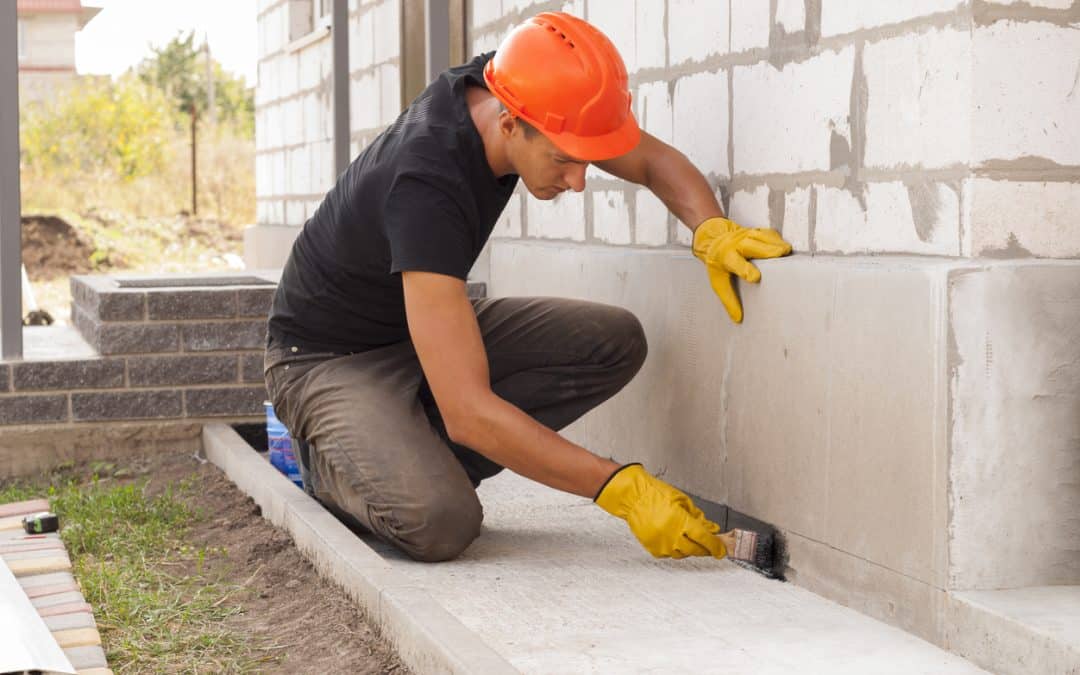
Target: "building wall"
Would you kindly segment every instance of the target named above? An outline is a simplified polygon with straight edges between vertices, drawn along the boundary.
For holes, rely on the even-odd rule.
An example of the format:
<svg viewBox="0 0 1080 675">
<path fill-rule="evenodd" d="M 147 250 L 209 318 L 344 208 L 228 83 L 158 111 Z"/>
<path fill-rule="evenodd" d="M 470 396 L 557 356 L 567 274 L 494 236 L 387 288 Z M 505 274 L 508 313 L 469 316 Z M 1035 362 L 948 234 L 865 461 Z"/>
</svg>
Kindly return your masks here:
<svg viewBox="0 0 1080 675">
<path fill-rule="evenodd" d="M 955 590 L 1080 583 L 1080 532 L 1072 506 L 1080 500 L 1076 373 L 1080 311 L 1075 282 L 1080 274 L 1080 140 L 1080 0 L 912 0 L 903 3 L 839 0 L 472 0 L 467 7 L 470 55 L 495 49 L 511 28 L 540 10 L 566 10 L 588 19 L 609 34 L 627 62 L 637 118 L 646 130 L 683 151 L 706 175 L 732 218 L 747 226 L 779 228 L 797 251 L 791 259 L 760 262 L 764 281 L 740 286 L 747 321 L 734 327 L 713 294 L 699 263 L 688 254 L 690 235 L 649 192 L 590 168 L 587 190 L 543 204 L 519 187 L 471 275 L 489 283 L 490 294 L 576 297 L 628 307 L 642 320 L 651 350 L 643 370 L 625 390 L 564 432 L 577 443 L 625 461 L 639 460 L 681 487 L 777 525 L 789 539 L 789 576 L 804 586 L 945 645 L 945 605 Z M 382 77 L 396 61 L 380 50 L 375 15 L 370 72 L 353 77 L 354 151 L 392 117 Z M 260 167 L 260 195 L 283 194 L 309 178 Z M 301 124 L 295 117 L 271 119 L 280 134 Z M 260 222 L 290 222 L 281 205 L 281 215 L 260 212 Z"/>
<path fill-rule="evenodd" d="M 600 27 L 615 43 L 627 63 L 639 123 L 650 133 L 682 150 L 707 176 L 734 220 L 749 226 L 779 228 L 800 252 L 840 254 L 904 253 L 969 257 L 1080 257 L 1080 125 L 1080 100 L 1075 79 L 1080 50 L 1080 8 L 1070 0 L 1042 0 L 1034 3 L 933 0 L 900 3 L 825 0 L 578 0 L 571 3 L 473 0 L 470 6 L 472 52 L 494 49 L 513 26 L 539 10 L 568 9 Z M 690 235 L 649 193 L 593 169 L 586 193 L 564 195 L 554 205 L 540 205 L 522 190 L 504 221 L 500 235 L 646 247 L 688 245 Z"/>
<path fill-rule="evenodd" d="M 24 41 L 25 56 L 20 61 L 20 68 L 65 68 L 75 71 L 75 52 L 74 37 L 79 28 L 77 15 L 71 14 L 20 14 L 18 20 L 24 27 Z"/>
<path fill-rule="evenodd" d="M 277 237 L 258 258 L 266 260 L 281 256 L 281 247 L 291 239 L 290 234 L 308 219 L 334 181 L 332 134 L 332 59 L 330 31 L 322 28 L 317 36 L 290 42 L 290 16 L 294 17 L 300 4 L 294 0 L 260 0 L 258 16 L 259 74 L 256 92 L 256 174 L 257 220 L 261 226 L 294 228 Z M 349 5 L 350 120 L 353 155 L 400 113 L 400 46 L 399 3 L 395 0 L 353 0 Z"/>
<path fill-rule="evenodd" d="M 74 39 L 79 27 L 77 15 L 71 14 L 30 14 L 20 13 L 18 19 L 23 36 L 23 54 L 19 61 L 19 100 L 24 103 L 52 99 L 76 81 Z"/>
</svg>

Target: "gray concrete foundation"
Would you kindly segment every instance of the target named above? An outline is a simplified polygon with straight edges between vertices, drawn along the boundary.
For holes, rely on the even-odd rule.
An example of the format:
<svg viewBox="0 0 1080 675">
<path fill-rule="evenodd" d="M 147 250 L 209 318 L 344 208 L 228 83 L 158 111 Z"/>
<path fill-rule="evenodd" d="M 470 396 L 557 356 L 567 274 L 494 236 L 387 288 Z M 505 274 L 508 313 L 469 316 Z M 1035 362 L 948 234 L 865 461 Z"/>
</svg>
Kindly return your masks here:
<svg viewBox="0 0 1080 675">
<path fill-rule="evenodd" d="M 638 314 L 649 338 L 650 356 L 636 379 L 621 394 L 568 429 L 567 436 L 595 452 L 639 462 L 686 489 L 778 526 L 789 538 L 791 581 L 944 645 L 947 591 L 1080 583 L 1080 533 L 1075 515 L 1080 488 L 1080 261 L 982 261 L 905 257 L 796 257 L 757 263 L 763 274 L 761 285 L 741 284 L 745 324 L 733 326 L 710 287 L 703 266 L 685 250 L 645 250 L 500 239 L 491 247 L 490 295 L 561 295 L 620 305 Z"/>
</svg>

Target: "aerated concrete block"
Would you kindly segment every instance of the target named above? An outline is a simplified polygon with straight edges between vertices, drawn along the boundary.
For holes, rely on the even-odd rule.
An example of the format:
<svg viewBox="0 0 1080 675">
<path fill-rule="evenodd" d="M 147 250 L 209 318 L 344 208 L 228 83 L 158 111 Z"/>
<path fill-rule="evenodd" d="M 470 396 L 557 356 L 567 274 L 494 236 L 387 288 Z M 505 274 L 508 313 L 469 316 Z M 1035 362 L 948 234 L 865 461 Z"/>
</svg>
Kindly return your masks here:
<svg viewBox="0 0 1080 675">
<path fill-rule="evenodd" d="M 617 49 L 623 60 L 628 73 L 633 73 L 638 69 L 635 25 L 636 17 L 634 7 L 628 3 L 592 2 L 589 7 L 588 16 L 588 21 L 595 26 L 609 38 Z M 659 29 L 663 24 L 658 24 L 652 28 L 653 33 L 663 33 Z"/>
<path fill-rule="evenodd" d="M 862 0 L 821 0 L 821 29 L 823 38 L 850 32 L 913 20 L 936 14 L 953 14 L 963 4 L 962 0 L 907 0 L 903 2 L 866 2 Z"/>
<path fill-rule="evenodd" d="M 769 227 L 769 199 L 770 189 L 766 186 L 760 186 L 752 190 L 736 192 L 732 195 L 728 217 L 742 226 L 749 228 L 758 228 Z"/>
<path fill-rule="evenodd" d="M 516 192 L 510 198 L 492 231 L 491 237 L 517 238 L 522 236 L 522 196 Z"/>
<path fill-rule="evenodd" d="M 554 200 L 546 201 L 539 200 L 530 194 L 526 199 L 527 219 L 527 233 L 531 237 L 585 241 L 585 218 L 583 193 L 565 192 Z"/>
<path fill-rule="evenodd" d="M 668 244 L 668 218 L 669 212 L 665 204 L 648 189 L 638 189 L 635 196 L 636 204 L 635 223 L 636 227 L 635 236 L 635 243 L 650 246 L 662 246 Z"/>
<path fill-rule="evenodd" d="M 725 177 L 729 175 L 728 158 L 728 80 L 726 71 L 712 71 L 685 76 L 676 80 L 673 105 L 673 134 L 674 146 L 682 151 L 693 164 L 704 174 Z"/>
<path fill-rule="evenodd" d="M 1080 117 L 1080 96 L 1078 92 L 1076 64 L 1080 61 L 1080 31 L 1077 24 L 1062 26 L 1037 21 L 1027 22 L 1002 21 L 974 30 L 973 135 L 973 161 L 992 167 L 1042 169 L 1060 165 L 1080 165 L 1080 135 L 1077 131 L 1077 121 Z"/>
<path fill-rule="evenodd" d="M 831 168 L 831 148 L 835 147 L 834 134 L 847 128 L 850 109 L 852 78 L 854 71 L 854 48 L 848 47 L 838 52 L 824 52 L 804 62 L 786 64 L 780 71 L 767 62 L 734 69 L 734 173 L 758 174 L 825 171 Z"/>
<path fill-rule="evenodd" d="M 1080 275 L 1075 262 L 1032 261 L 976 266 L 954 272 L 949 282 L 950 328 L 949 336 L 952 415 L 950 478 L 950 507 L 952 511 L 949 582 L 953 589 L 992 589 L 1047 585 L 1080 585 L 1080 523 L 1075 516 L 1080 499 L 1080 481 L 1076 481 L 1076 468 L 1080 463 L 1080 315 Z"/>
<path fill-rule="evenodd" d="M 666 81 L 643 84 L 637 89 L 636 107 L 639 126 L 650 134 L 670 145 L 673 141 L 673 118 L 671 97 L 668 83 Z"/>
<path fill-rule="evenodd" d="M 666 66 L 666 55 L 667 43 L 663 28 L 667 3 L 663 0 L 637 0 L 635 4 L 636 12 L 635 30 L 636 64 L 636 69 L 659 68 Z M 595 2 L 590 8 L 597 6 Z"/>
<path fill-rule="evenodd" d="M 810 252 L 809 224 L 811 196 L 813 188 L 797 188 L 784 193 L 784 211 L 781 229 L 782 235 L 792 246 L 795 252 Z"/>
<path fill-rule="evenodd" d="M 726 54 L 730 51 L 729 32 L 729 0 L 668 0 L 668 48 L 671 66 L 690 61 L 701 61 L 712 56 Z"/>
<path fill-rule="evenodd" d="M 769 3 L 758 0 L 730 0 L 731 8 L 731 52 L 736 53 L 769 46 L 770 32 L 770 12 Z"/>
<path fill-rule="evenodd" d="M 631 244 L 631 224 L 629 210 L 625 193 L 619 189 L 609 191 L 597 191 L 592 194 L 594 236 L 604 242 L 612 244 Z"/>
<path fill-rule="evenodd" d="M 950 28 L 910 34 L 866 44 L 862 55 L 867 91 L 865 167 L 893 168 L 908 167 L 937 168 L 967 164 L 971 151 L 971 83 L 972 61 L 970 32 Z"/>
<path fill-rule="evenodd" d="M 898 182 L 867 184 L 860 200 L 860 194 L 837 188 L 816 188 L 817 198 L 815 242 L 817 251 L 850 253 L 879 252 L 913 252 L 932 255 L 959 255 L 960 197 L 956 184 L 927 182 L 908 185 Z"/>
<path fill-rule="evenodd" d="M 1027 257 L 1072 258 L 1080 257 L 1080 229 L 1077 216 L 1080 212 L 1080 182 L 1007 181 L 976 178 L 971 181 L 971 215 L 964 238 L 965 249 L 962 254 L 990 258 L 1023 258 Z"/>
<path fill-rule="evenodd" d="M 399 2 L 383 1 L 376 5 L 373 11 L 375 45 L 374 52 L 374 59 L 377 64 L 396 58 L 400 55 L 400 19 Z"/>
<path fill-rule="evenodd" d="M 776 23 L 779 28 L 789 35 L 795 33 L 805 30 L 806 16 L 806 7 L 805 0 L 778 0 L 776 12 Z"/>
</svg>

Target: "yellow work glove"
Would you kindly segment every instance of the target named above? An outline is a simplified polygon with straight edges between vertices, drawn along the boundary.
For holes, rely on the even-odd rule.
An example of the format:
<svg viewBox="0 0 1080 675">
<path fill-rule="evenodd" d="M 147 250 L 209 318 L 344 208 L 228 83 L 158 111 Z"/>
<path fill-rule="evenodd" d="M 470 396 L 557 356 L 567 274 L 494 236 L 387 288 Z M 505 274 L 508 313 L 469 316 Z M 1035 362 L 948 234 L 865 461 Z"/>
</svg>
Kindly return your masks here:
<svg viewBox="0 0 1080 675">
<path fill-rule="evenodd" d="M 689 556 L 702 556 L 725 557 L 727 550 L 722 540 L 716 536 L 719 532 L 719 525 L 708 520 L 686 494 L 646 472 L 641 464 L 634 463 L 620 468 L 608 480 L 593 501 L 609 513 L 625 520 L 643 547 L 655 557 L 668 557 L 680 559 Z"/>
<path fill-rule="evenodd" d="M 776 230 L 760 228 L 747 229 L 721 216 L 705 220 L 694 232 L 692 248 L 694 255 L 705 263 L 712 287 L 735 323 L 741 323 L 743 316 L 742 308 L 733 288 L 730 273 L 752 283 L 760 282 L 761 272 L 747 260 L 780 257 L 791 253 L 791 247 Z"/>
</svg>

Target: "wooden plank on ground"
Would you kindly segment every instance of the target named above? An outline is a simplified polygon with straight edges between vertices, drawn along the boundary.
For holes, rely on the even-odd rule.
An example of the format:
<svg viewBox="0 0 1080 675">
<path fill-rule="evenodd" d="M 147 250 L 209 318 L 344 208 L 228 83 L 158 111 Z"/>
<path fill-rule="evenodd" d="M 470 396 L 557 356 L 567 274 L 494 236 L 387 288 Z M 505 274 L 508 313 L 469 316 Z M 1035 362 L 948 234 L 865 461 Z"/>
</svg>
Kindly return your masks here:
<svg viewBox="0 0 1080 675">
<path fill-rule="evenodd" d="M 35 499 L 24 501 L 0 505 L 0 518 L 5 518 L 13 516 L 18 516 L 45 511 L 49 511 L 50 507 L 48 500 L 44 499 Z"/>
</svg>

